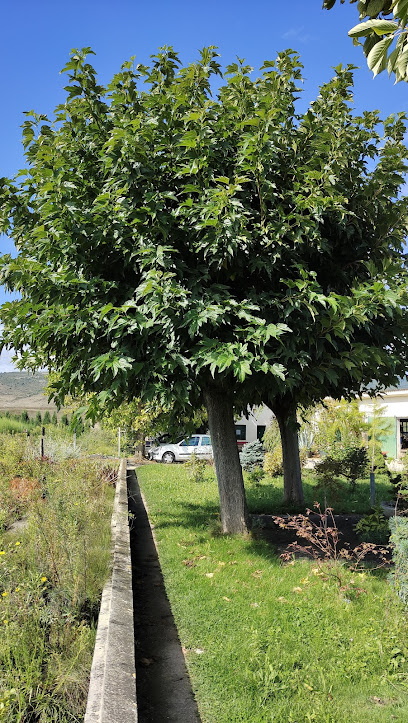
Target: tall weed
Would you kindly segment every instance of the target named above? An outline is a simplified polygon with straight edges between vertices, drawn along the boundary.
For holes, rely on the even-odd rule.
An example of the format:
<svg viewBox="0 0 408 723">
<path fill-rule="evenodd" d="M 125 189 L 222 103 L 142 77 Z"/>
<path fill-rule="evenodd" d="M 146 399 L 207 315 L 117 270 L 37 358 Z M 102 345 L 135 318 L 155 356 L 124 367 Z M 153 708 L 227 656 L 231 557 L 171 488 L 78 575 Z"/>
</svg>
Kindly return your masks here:
<svg viewBox="0 0 408 723">
<path fill-rule="evenodd" d="M 82 721 L 83 717 L 101 592 L 109 571 L 110 549 L 110 520 L 113 497 L 113 484 L 98 461 L 86 462 L 72 459 L 57 463 L 50 460 L 24 459 L 12 442 L 0 440 L 3 450 L 7 447 L 7 457 L 2 459 L 0 493 L 2 505 L 10 504 L 15 515 L 17 502 L 13 498 L 12 473 L 19 493 L 19 515 L 24 512 L 27 524 L 17 533 L 3 530 L 0 536 L 0 666 L 2 673 L 0 684 L 1 722 L 29 721 L 50 722 Z M 37 485 L 24 484 L 28 479 L 37 481 Z M 12 452 L 16 452 L 13 468 Z"/>
</svg>

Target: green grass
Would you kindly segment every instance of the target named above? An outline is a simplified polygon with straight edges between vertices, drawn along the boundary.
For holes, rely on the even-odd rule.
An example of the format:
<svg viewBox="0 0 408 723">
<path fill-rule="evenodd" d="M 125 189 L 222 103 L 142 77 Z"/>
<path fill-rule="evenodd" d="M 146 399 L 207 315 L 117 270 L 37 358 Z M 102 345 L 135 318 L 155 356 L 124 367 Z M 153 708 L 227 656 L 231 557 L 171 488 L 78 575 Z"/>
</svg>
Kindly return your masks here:
<svg viewBox="0 0 408 723">
<path fill-rule="evenodd" d="M 196 486 L 187 477 L 187 471 L 182 466 L 146 465 L 137 472 L 155 530 L 166 587 L 178 628 L 203 723 L 302 723 L 308 721 L 323 723 L 381 723 L 387 720 L 408 721 L 408 622 L 406 613 L 388 585 L 383 572 L 353 573 L 340 564 L 325 565 L 303 560 L 283 566 L 272 547 L 259 540 L 224 537 L 215 534 L 218 528 L 218 501 L 214 478 Z M 250 493 L 252 509 L 256 506 L 259 488 Z"/>
<path fill-rule="evenodd" d="M 9 434 L 24 433 L 27 428 L 31 426 L 27 423 L 12 417 L 0 416 L 0 434 Z"/>
<path fill-rule="evenodd" d="M 303 474 L 303 484 L 305 503 L 303 510 L 289 506 L 284 507 L 282 503 L 283 489 L 283 477 L 271 478 L 266 476 L 258 487 L 247 485 L 247 500 L 251 512 L 258 513 L 276 514 L 285 511 L 304 511 L 307 507 L 312 508 L 315 501 L 319 502 L 324 509 L 326 499 L 327 506 L 332 507 L 337 514 L 349 513 L 364 514 L 370 512 L 370 498 L 369 475 L 366 479 L 357 481 L 354 492 L 351 492 L 349 483 L 339 481 L 339 488 L 335 491 L 325 491 L 316 487 L 316 477 L 312 472 L 305 470 Z M 376 475 L 376 502 L 387 501 L 391 498 L 391 488 L 386 475 Z"/>
</svg>

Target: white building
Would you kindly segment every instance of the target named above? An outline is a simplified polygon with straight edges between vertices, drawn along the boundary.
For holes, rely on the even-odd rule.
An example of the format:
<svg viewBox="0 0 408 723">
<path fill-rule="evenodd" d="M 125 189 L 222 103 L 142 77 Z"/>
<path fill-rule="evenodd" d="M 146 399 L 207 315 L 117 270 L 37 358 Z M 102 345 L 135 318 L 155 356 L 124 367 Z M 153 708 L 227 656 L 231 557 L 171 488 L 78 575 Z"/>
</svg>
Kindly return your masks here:
<svg viewBox="0 0 408 723">
<path fill-rule="evenodd" d="M 262 438 L 265 431 L 266 427 L 270 425 L 274 416 L 271 410 L 266 406 L 262 406 L 260 407 L 248 408 L 247 416 L 244 416 L 235 422 L 235 427 L 238 445 L 241 446 L 245 443 L 251 442 Z"/>
<path fill-rule="evenodd" d="M 383 418 L 389 422 L 389 429 L 384 437 L 382 445 L 383 451 L 387 452 L 388 456 L 394 458 L 399 458 L 404 455 L 408 447 L 408 379 L 403 379 L 397 387 L 390 387 L 374 399 L 364 394 L 359 404 L 360 411 L 364 413 L 368 421 L 372 415 L 373 406 L 375 401 L 379 402 L 383 410 L 382 414 Z"/>
</svg>

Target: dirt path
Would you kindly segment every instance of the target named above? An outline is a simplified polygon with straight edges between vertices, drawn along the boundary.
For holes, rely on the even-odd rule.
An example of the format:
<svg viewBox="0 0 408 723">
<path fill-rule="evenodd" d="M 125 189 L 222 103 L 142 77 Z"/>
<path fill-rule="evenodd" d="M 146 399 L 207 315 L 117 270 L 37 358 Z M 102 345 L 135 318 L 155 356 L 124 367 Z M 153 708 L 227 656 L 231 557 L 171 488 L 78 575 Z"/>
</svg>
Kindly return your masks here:
<svg viewBox="0 0 408 723">
<path fill-rule="evenodd" d="M 138 723 L 200 723 L 200 718 L 186 669 L 180 642 L 168 599 L 164 587 L 162 574 L 151 530 L 134 469 L 128 468 L 129 498 L 129 508 L 134 517 L 131 527 L 131 543 L 134 609 L 136 672 L 138 712 Z"/>
</svg>

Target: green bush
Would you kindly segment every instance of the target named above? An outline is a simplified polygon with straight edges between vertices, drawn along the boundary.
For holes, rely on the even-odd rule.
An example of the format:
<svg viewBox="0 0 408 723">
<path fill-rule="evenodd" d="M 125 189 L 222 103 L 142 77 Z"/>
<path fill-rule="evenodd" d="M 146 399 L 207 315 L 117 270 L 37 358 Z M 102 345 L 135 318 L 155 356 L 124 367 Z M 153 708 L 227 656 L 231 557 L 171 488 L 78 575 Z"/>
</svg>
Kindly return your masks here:
<svg viewBox="0 0 408 723">
<path fill-rule="evenodd" d="M 340 476 L 344 476 L 350 483 L 352 489 L 354 490 L 357 479 L 366 475 L 368 461 L 366 448 L 359 445 L 354 445 L 350 444 L 343 447 L 333 447 L 331 451 L 316 468 L 316 474 L 321 481 L 320 485 L 329 487 L 335 484 L 335 479 Z"/>
<path fill-rule="evenodd" d="M 264 453 L 262 441 L 256 440 L 246 444 L 243 448 L 240 454 L 240 458 L 241 464 L 243 469 L 247 471 L 251 471 L 257 467 L 262 467 L 264 458 Z"/>
<path fill-rule="evenodd" d="M 367 431 L 367 425 L 364 420 L 364 415 L 360 412 L 357 401 L 347 402 L 345 399 L 339 400 L 328 399 L 316 408 L 317 431 L 315 437 L 314 443 L 319 451 L 330 454 L 340 446 L 344 447 L 351 446 L 361 446 L 363 433 Z"/>
<path fill-rule="evenodd" d="M 367 463 L 367 471 L 373 471 L 378 474 L 388 474 L 388 468 L 386 462 L 386 455 L 377 447 L 374 452 L 374 458 L 370 457 L 370 453 L 368 450 Z"/>
<path fill-rule="evenodd" d="M 283 474 L 283 462 L 282 449 L 279 445 L 273 452 L 266 452 L 264 458 L 263 468 L 265 473 L 273 477 L 278 476 Z"/>
<path fill-rule="evenodd" d="M 400 516 L 394 516 L 389 521 L 391 533 L 390 541 L 393 547 L 392 554 L 394 565 L 394 569 L 389 576 L 389 580 L 404 604 L 408 605 L 408 519 Z"/>
<path fill-rule="evenodd" d="M 187 470 L 188 475 L 191 480 L 195 483 L 199 484 L 204 482 L 206 478 L 206 473 L 208 466 L 207 461 L 197 456 L 194 451 L 189 460 L 184 465 Z"/>
<path fill-rule="evenodd" d="M 273 419 L 270 425 L 266 429 L 263 436 L 263 445 L 266 452 L 273 452 L 276 448 L 281 446 L 281 439 L 279 427 L 277 420 Z"/>
<path fill-rule="evenodd" d="M 265 473 L 262 467 L 255 467 L 250 471 L 248 472 L 247 477 L 248 482 L 253 485 L 258 486 L 259 486 L 261 482 L 265 475 Z"/>
<path fill-rule="evenodd" d="M 384 545 L 388 543 L 389 535 L 390 534 L 388 522 L 380 508 L 376 508 L 372 513 L 364 516 L 355 526 L 355 530 L 363 542 L 368 542 L 381 545 Z"/>
</svg>

